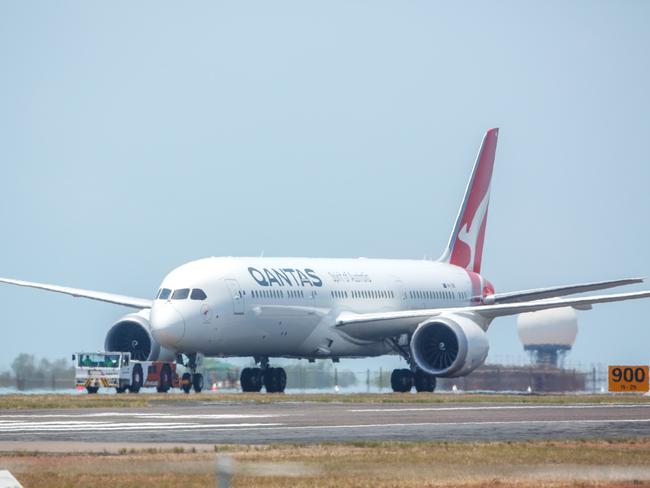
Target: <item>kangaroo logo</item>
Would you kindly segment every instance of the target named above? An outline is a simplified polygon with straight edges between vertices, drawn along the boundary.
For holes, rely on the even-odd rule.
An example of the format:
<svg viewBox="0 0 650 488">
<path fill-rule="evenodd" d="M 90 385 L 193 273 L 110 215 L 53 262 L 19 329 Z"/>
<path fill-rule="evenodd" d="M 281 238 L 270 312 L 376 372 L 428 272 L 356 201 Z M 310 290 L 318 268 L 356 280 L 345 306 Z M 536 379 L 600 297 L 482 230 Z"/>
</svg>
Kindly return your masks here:
<svg viewBox="0 0 650 488">
<path fill-rule="evenodd" d="M 458 239 L 469 247 L 470 253 L 469 261 L 465 267 L 468 269 L 474 269 L 474 262 L 475 258 L 477 241 L 480 229 L 485 218 L 489 202 L 489 186 L 483 199 L 476 210 L 473 220 L 469 223 L 465 223 L 458 233 Z"/>
</svg>

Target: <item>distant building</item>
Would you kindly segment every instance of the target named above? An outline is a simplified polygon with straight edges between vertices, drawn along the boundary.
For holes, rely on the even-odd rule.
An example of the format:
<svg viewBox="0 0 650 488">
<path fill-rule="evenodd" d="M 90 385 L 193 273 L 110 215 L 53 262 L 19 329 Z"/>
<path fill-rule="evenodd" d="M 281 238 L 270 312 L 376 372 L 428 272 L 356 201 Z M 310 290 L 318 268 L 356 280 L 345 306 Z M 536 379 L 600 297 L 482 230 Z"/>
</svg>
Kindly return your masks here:
<svg viewBox="0 0 650 488">
<path fill-rule="evenodd" d="M 522 392 L 530 391 L 535 393 L 546 392 L 558 392 L 587 391 L 588 373 L 574 369 L 562 369 L 546 365 L 512 366 L 493 364 L 485 364 L 467 376 L 455 378 L 441 378 L 438 382 L 438 389 L 444 391 L 452 390 L 454 385 L 459 389 L 465 391 L 489 391 Z"/>
</svg>

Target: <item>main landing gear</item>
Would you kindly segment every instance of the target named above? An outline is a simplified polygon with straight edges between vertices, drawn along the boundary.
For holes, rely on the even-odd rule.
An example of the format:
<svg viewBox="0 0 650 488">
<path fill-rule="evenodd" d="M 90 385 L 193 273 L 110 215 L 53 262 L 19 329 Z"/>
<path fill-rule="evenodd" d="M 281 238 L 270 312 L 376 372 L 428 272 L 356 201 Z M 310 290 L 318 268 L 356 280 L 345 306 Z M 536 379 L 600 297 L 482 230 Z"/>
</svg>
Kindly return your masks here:
<svg viewBox="0 0 650 488">
<path fill-rule="evenodd" d="M 434 392 L 436 385 L 436 377 L 428 374 L 418 368 L 413 359 L 408 345 L 405 345 L 396 338 L 389 341 L 394 350 L 405 359 L 410 366 L 410 369 L 394 369 L 391 375 L 391 385 L 393 392 L 402 392 L 400 393 L 410 392 L 414 385 L 417 392 Z"/>
<path fill-rule="evenodd" d="M 283 393 L 286 387 L 287 377 L 284 369 L 277 367 L 270 367 L 268 363 L 268 358 L 262 358 L 259 360 L 255 362 L 260 362 L 260 367 L 250 368 L 244 368 L 241 373 L 240 379 L 241 387 L 243 392 L 260 392 L 263 385 L 268 393 Z"/>
<path fill-rule="evenodd" d="M 184 373 L 181 378 L 181 389 L 188 395 L 193 388 L 196 393 L 199 393 L 203 390 L 204 384 L 203 374 L 195 372 L 199 363 L 197 354 L 191 354 L 187 356 L 189 360 L 187 365 L 191 372 Z"/>
<path fill-rule="evenodd" d="M 417 392 L 432 392 L 435 390 L 436 382 L 436 378 L 418 369 L 414 374 L 410 369 L 394 369 L 391 375 L 391 386 L 394 392 L 410 392 L 413 386 L 415 386 Z"/>
</svg>

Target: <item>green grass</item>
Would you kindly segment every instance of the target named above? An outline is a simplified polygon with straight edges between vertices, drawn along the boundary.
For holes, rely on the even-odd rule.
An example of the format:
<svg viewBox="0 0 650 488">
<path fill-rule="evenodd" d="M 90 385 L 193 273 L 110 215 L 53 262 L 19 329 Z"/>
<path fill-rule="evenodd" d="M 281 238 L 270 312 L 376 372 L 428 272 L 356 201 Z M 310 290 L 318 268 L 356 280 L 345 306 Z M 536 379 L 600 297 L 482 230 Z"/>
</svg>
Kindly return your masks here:
<svg viewBox="0 0 650 488">
<path fill-rule="evenodd" d="M 81 486 L 89 488 L 110 486 L 131 487 L 202 487 L 215 485 L 215 469 L 217 457 L 226 454 L 234 461 L 233 487 L 261 486 L 266 488 L 327 486 L 345 488 L 361 487 L 376 488 L 412 488 L 425 486 L 506 487 L 520 488 L 590 486 L 611 488 L 650 486 L 650 439 L 638 438 L 612 441 L 452 442 L 369 442 L 269 445 L 239 445 L 219 446 L 214 452 L 193 450 L 180 447 L 168 449 L 123 449 L 116 453 L 0 453 L 0 465 L 9 470 L 27 487 L 47 486 L 51 488 Z"/>
<path fill-rule="evenodd" d="M 249 403 L 262 404 L 280 402 L 359 403 L 373 404 L 404 403 L 431 404 L 458 403 L 514 403 L 518 404 L 617 403 L 650 403 L 650 396 L 622 394 L 614 395 L 577 395 L 573 394 L 531 395 L 478 394 L 463 393 L 403 394 L 393 393 L 371 394 L 279 394 L 251 393 L 210 393 L 184 395 L 178 394 L 160 394 L 88 395 L 26 395 L 16 394 L 0 396 L 0 409 L 39 409 L 147 407 L 160 404 L 191 402 L 196 401 L 218 403 L 226 402 L 235 403 Z"/>
</svg>

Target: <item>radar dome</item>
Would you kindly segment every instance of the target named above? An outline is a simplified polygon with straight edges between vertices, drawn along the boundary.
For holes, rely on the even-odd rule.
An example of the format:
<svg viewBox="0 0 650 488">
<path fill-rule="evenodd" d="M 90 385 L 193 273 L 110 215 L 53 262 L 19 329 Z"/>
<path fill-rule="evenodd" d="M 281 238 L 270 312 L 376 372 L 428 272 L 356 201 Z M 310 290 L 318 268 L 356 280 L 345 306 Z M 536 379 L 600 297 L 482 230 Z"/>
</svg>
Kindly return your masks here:
<svg viewBox="0 0 650 488">
<path fill-rule="evenodd" d="M 519 337 L 524 346 L 530 346 L 549 345 L 560 346 L 568 349 L 574 344 L 577 334 L 578 329 L 577 322 L 577 315 L 574 309 L 570 307 L 519 314 L 517 318 L 517 328 Z"/>
</svg>

